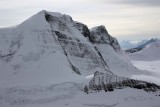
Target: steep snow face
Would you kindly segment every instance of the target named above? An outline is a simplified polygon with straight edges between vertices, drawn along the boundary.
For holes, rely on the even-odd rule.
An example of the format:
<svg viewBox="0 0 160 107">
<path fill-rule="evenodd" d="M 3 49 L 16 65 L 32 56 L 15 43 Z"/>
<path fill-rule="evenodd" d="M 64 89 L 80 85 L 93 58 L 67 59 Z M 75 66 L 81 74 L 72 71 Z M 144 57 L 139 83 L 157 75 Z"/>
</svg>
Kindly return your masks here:
<svg viewBox="0 0 160 107">
<path fill-rule="evenodd" d="M 133 74 L 139 74 L 141 71 L 134 67 L 131 63 L 129 59 L 125 54 L 123 50 L 121 49 L 117 40 L 108 34 L 108 33 L 104 26 L 97 26 L 99 27 L 95 27 L 91 29 L 91 34 L 93 43 L 95 46 L 97 50 L 101 55 L 104 61 L 107 62 L 108 65 L 111 71 L 115 74 L 119 76 L 125 77 L 129 77 Z"/>
<path fill-rule="evenodd" d="M 44 84 L 49 84 L 62 82 L 67 81 L 75 81 L 75 78 L 79 79 L 84 77 L 81 77 L 74 73 L 74 72 L 71 68 L 67 58 L 66 57 L 62 48 L 57 42 L 56 37 L 55 39 L 56 34 L 51 30 L 55 30 L 50 27 L 50 25 L 46 20 L 45 15 L 45 11 L 43 11 L 33 16 L 33 17 L 27 20 L 16 28 L 10 29 L 1 29 L 0 32 L 0 36 L 1 40 L 0 44 L 0 69 L 1 67 L 0 74 L 0 85 L 3 86 L 29 85 Z M 57 17 L 62 17 L 62 15 L 56 14 Z M 53 15 L 55 15 L 54 12 Z"/>
<path fill-rule="evenodd" d="M 128 79 L 131 75 L 136 74 L 140 74 L 143 72 L 139 70 L 135 67 L 134 67 L 127 56 L 124 55 L 126 54 L 117 54 L 117 52 L 115 52 L 115 50 L 109 45 L 100 44 L 96 44 L 97 49 L 101 54 L 104 59 L 107 63 L 111 71 L 115 74 L 122 77 L 128 77 Z"/>
<path fill-rule="evenodd" d="M 141 51 L 134 53 L 130 53 L 129 55 L 132 60 L 136 60 L 147 61 L 160 60 L 160 41 L 156 41 L 158 42 L 154 42 L 150 44 L 145 46 L 144 49 L 141 50 Z"/>
<path fill-rule="evenodd" d="M 3 86 L 28 85 L 43 84 L 49 84 L 62 82 L 67 81 L 75 81 L 80 79 L 84 79 L 84 76 L 92 74 L 98 70 L 100 70 L 111 74 L 108 67 L 99 55 L 92 44 L 88 40 L 88 39 L 83 36 L 82 33 L 70 16 L 66 15 L 63 15 L 59 13 L 52 13 L 45 11 L 41 11 L 24 22 L 15 28 L 3 29 L 0 30 L 0 66 L 1 70 L 0 79 L 0 85 Z M 85 75 L 83 76 L 76 75 L 78 74 Z"/>
<path fill-rule="evenodd" d="M 18 34 L 17 29 L 7 28 L 9 29 L 1 29 L 0 32 L 0 56 L 1 60 L 5 61 L 6 62 L 10 61 L 13 57 L 13 56 L 18 49 L 19 49 L 21 44 L 22 44 L 21 39 L 22 41 L 23 37 L 19 32 Z"/>
</svg>

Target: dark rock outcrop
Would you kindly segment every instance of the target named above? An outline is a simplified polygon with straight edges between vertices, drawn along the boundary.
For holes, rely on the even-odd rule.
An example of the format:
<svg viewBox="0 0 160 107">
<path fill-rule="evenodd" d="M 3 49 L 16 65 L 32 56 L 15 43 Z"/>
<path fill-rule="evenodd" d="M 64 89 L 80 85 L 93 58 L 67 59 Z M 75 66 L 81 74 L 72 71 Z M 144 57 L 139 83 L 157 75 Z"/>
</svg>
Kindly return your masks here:
<svg viewBox="0 0 160 107">
<path fill-rule="evenodd" d="M 115 51 L 119 51 L 121 48 L 118 42 L 115 38 L 108 34 L 107 30 L 106 30 L 105 26 L 99 26 L 94 28 L 93 28 L 90 30 L 91 34 L 91 40 L 92 38 L 91 42 L 93 43 L 100 44 L 106 44 L 111 45 L 114 49 Z"/>
<path fill-rule="evenodd" d="M 109 91 L 114 91 L 114 89 L 132 88 L 137 89 L 141 89 L 147 92 L 153 92 L 160 91 L 160 86 L 156 85 L 156 84 L 143 81 L 137 80 L 121 77 L 119 77 L 115 75 L 111 75 L 103 73 L 101 73 L 97 71 L 98 72 L 95 72 L 94 76 L 90 81 L 88 85 L 86 85 L 84 91 L 88 90 L 87 93 L 94 91 L 98 91 L 105 90 L 106 92 Z M 86 89 L 87 88 L 89 89 Z"/>
</svg>

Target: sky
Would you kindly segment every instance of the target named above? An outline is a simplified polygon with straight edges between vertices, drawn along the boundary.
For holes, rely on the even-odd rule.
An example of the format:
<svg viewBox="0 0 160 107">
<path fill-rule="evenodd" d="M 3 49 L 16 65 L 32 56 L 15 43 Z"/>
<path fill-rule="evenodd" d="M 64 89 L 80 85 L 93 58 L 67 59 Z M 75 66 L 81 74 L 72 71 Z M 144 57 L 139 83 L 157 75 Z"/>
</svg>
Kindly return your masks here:
<svg viewBox="0 0 160 107">
<path fill-rule="evenodd" d="M 45 10 L 53 12 L 59 12 L 63 14 L 67 14 L 71 16 L 74 20 L 81 22 L 85 24 L 90 28 L 94 27 L 95 26 L 104 25 L 110 34 L 115 37 L 122 40 L 124 39 L 133 40 L 146 39 L 153 38 L 157 37 L 160 38 L 160 0 L 1 0 L 0 3 L 0 27 L 5 27 L 10 26 L 17 25 L 21 23 L 33 15 L 37 13 L 42 10 Z"/>
</svg>

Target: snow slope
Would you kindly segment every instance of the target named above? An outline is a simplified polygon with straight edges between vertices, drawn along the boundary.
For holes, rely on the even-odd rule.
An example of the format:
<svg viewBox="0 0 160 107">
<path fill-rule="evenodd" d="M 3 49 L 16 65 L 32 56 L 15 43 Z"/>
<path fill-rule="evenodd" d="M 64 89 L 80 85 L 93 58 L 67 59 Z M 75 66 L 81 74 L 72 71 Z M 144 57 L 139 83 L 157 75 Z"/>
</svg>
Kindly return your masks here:
<svg viewBox="0 0 160 107">
<path fill-rule="evenodd" d="M 160 41 L 156 41 L 158 42 L 154 42 L 148 45 L 146 45 L 144 49 L 138 52 L 134 53 L 130 53 L 129 55 L 132 60 L 148 61 L 159 60 L 160 60 Z"/>
<path fill-rule="evenodd" d="M 107 64 L 112 72 L 117 75 L 123 77 L 129 77 L 134 74 L 140 74 L 144 73 L 133 66 L 128 58 L 125 54 L 124 52 L 120 47 L 118 41 L 116 39 L 109 35 L 105 27 L 103 26 L 97 26 L 99 27 L 92 28 L 91 31 L 93 38 L 94 41 L 96 41 L 94 44 L 97 49 L 97 51 L 99 51 L 104 60 Z"/>
<path fill-rule="evenodd" d="M 45 84 L 60 83 L 58 82 L 72 81 L 79 78 L 83 78 L 76 74 L 71 68 L 67 58 L 64 54 L 64 52 L 62 48 L 59 44 L 56 38 L 53 37 L 52 30 L 49 24 L 45 19 L 45 11 L 41 11 L 15 28 L 10 29 L 1 29 L 0 32 L 0 36 L 1 40 L 0 44 L 0 57 L 1 55 L 0 66 L 1 69 L 0 74 L 0 85 L 1 87 L 10 86 L 24 86 L 36 85 L 41 84 L 41 85 Z M 64 19 L 62 14 L 53 13 L 53 15 L 57 16 L 58 17 L 62 17 L 62 20 L 66 20 L 65 19 L 65 18 L 70 16 L 65 16 Z M 68 24 L 70 22 L 64 21 Z"/>
<path fill-rule="evenodd" d="M 133 65 L 139 69 L 143 70 L 147 70 L 145 71 L 148 72 L 148 75 L 133 75 L 132 78 L 137 79 L 142 79 L 149 82 L 153 82 L 157 84 L 160 84 L 160 79 L 159 81 L 160 75 L 160 66 L 159 68 L 160 62 L 160 41 L 156 41 L 154 42 L 153 42 L 145 46 L 141 51 L 133 53 L 128 54 L 132 61 Z"/>
<path fill-rule="evenodd" d="M 159 107 L 160 105 L 159 100 L 160 100 L 159 96 L 155 96 L 155 94 L 148 93 L 144 91 L 127 88 L 122 90 L 116 90 L 113 92 L 109 92 L 107 93 L 103 91 L 96 93 L 87 94 L 81 91 L 80 86 L 75 83 L 62 83 L 64 84 L 60 84 L 43 87 L 16 87 L 3 90 L 1 88 L 0 95 L 0 106 L 3 107 L 54 107 L 104 107 L 153 107 Z"/>
</svg>

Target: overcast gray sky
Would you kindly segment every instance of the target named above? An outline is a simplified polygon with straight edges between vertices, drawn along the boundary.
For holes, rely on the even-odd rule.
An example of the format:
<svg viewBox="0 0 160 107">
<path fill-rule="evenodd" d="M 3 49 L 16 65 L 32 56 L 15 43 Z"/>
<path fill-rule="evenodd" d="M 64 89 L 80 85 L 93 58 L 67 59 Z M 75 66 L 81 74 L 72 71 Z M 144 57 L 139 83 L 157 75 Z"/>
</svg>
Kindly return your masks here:
<svg viewBox="0 0 160 107">
<path fill-rule="evenodd" d="M 100 25 L 105 25 L 109 33 L 115 37 L 119 38 L 120 39 L 141 39 L 155 37 L 159 37 L 160 39 L 160 0 L 1 0 L 0 3 L 0 27 L 5 27 L 19 24 L 31 16 L 42 10 L 46 10 L 54 12 L 61 12 L 61 13 L 70 15 L 73 19 L 84 23 L 88 25 L 90 27 L 89 28 Z"/>
</svg>

